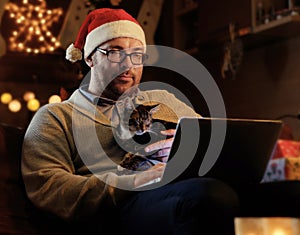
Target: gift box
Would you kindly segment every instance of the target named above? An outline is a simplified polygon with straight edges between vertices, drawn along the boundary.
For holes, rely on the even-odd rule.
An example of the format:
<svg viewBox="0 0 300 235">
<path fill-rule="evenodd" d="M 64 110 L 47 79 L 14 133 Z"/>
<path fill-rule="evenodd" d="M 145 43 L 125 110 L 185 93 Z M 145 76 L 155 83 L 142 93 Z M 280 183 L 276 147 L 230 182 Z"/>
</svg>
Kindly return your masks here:
<svg viewBox="0 0 300 235">
<path fill-rule="evenodd" d="M 300 180 L 300 158 L 290 157 L 285 157 L 283 158 L 271 159 L 268 164 L 262 181 L 265 182 L 277 181 L 290 180 Z"/>
<path fill-rule="evenodd" d="M 277 142 L 274 153 L 272 156 L 272 159 L 282 158 L 299 157 L 300 157 L 300 142 L 298 141 L 289 140 L 279 139 Z"/>
</svg>

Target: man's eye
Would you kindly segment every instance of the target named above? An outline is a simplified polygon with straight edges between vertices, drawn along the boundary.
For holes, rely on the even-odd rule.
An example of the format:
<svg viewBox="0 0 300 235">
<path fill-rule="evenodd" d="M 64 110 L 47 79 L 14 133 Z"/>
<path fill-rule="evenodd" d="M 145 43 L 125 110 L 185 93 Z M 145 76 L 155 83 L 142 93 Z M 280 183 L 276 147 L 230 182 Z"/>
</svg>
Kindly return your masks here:
<svg viewBox="0 0 300 235">
<path fill-rule="evenodd" d="M 137 59 L 141 59 L 143 55 L 142 53 L 132 53 L 132 56 Z"/>
<path fill-rule="evenodd" d="M 115 56 L 117 55 L 120 55 L 122 53 L 120 51 L 116 50 L 112 50 L 111 49 L 110 54 Z"/>
</svg>

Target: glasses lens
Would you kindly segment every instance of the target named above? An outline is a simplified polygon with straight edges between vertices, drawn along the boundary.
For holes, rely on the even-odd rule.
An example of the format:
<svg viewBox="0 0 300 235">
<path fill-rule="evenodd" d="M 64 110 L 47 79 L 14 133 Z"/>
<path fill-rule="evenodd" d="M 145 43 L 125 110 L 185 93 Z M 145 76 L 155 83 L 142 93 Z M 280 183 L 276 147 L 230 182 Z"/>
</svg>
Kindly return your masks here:
<svg viewBox="0 0 300 235">
<path fill-rule="evenodd" d="M 130 54 L 126 54 L 124 51 L 120 50 L 109 50 L 107 56 L 109 61 L 116 63 L 120 63 L 123 62 L 126 56 L 130 56 L 130 57 L 132 64 L 136 65 L 140 65 L 144 63 L 147 58 L 147 55 L 143 53 L 139 52 L 134 52 Z"/>
<path fill-rule="evenodd" d="M 142 64 L 143 62 L 143 54 L 141 53 L 132 53 L 131 55 L 130 53 L 131 60 L 133 64 Z"/>
<path fill-rule="evenodd" d="M 124 58 L 125 55 L 124 52 L 117 50 L 110 50 L 109 52 L 108 50 L 108 55 L 107 55 L 109 60 L 112 62 L 117 62 L 117 63 L 121 62 Z"/>
<path fill-rule="evenodd" d="M 143 53 L 135 52 L 137 53 L 134 53 L 130 54 L 131 60 L 132 63 L 136 65 L 139 65 L 144 63 L 147 58 L 147 55 Z"/>
</svg>

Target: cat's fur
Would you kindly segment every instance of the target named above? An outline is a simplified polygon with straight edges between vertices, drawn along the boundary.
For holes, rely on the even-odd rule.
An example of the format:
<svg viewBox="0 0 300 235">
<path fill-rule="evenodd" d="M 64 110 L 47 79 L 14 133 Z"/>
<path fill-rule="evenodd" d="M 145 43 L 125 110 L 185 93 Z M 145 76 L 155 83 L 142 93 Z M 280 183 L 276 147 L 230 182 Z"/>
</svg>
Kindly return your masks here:
<svg viewBox="0 0 300 235">
<path fill-rule="evenodd" d="M 124 157 L 120 163 L 121 168 L 119 168 L 123 174 L 127 174 L 133 171 L 143 171 L 148 169 L 154 165 L 153 159 L 151 159 L 151 155 L 147 155 L 144 151 L 144 147 L 149 144 L 153 143 L 165 138 L 167 137 L 159 133 L 161 130 L 166 129 L 163 122 L 157 120 L 153 120 L 152 114 L 159 110 L 159 105 L 154 105 L 150 106 L 144 105 L 139 105 L 132 111 L 129 117 L 128 124 L 128 128 L 133 135 L 131 139 L 127 140 L 125 144 L 130 145 L 130 150 Z"/>
</svg>

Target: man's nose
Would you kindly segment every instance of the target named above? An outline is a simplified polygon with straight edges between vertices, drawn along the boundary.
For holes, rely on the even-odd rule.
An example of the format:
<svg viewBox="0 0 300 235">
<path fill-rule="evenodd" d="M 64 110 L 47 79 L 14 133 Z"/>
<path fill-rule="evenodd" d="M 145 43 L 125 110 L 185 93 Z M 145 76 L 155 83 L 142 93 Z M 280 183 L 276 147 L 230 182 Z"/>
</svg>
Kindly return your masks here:
<svg viewBox="0 0 300 235">
<path fill-rule="evenodd" d="M 133 65 L 130 58 L 130 55 L 126 55 L 122 62 L 120 63 L 122 68 L 129 68 L 133 67 Z"/>
</svg>

